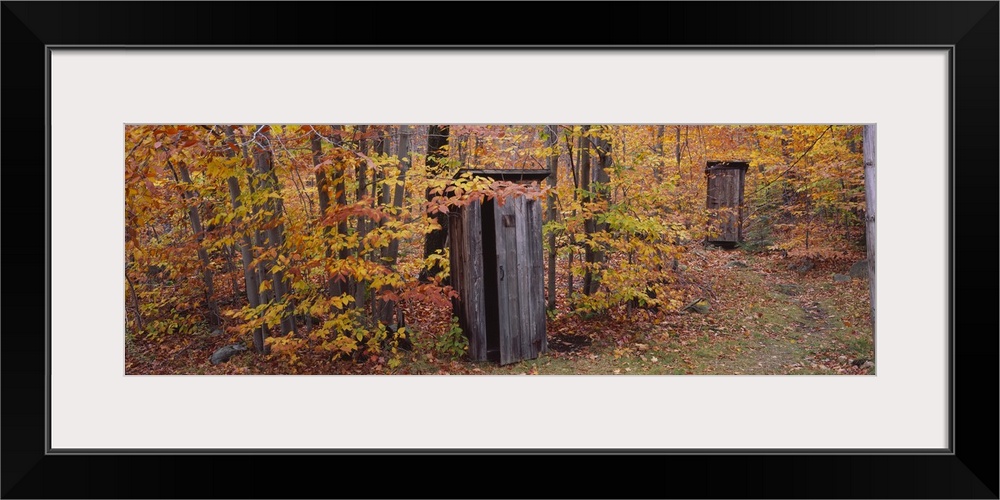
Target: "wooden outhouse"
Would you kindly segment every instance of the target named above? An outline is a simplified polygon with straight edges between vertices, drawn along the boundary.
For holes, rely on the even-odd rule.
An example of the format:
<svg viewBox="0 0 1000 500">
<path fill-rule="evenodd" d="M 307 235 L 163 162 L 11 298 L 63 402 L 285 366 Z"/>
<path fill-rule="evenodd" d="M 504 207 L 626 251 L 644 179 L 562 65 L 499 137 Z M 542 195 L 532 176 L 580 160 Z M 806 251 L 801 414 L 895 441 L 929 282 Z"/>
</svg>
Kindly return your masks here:
<svg viewBox="0 0 1000 500">
<path fill-rule="evenodd" d="M 705 170 L 707 181 L 707 198 L 706 207 L 710 212 L 708 230 L 706 240 L 710 243 L 726 247 L 733 247 L 738 243 L 743 241 L 742 224 L 743 220 L 744 184 L 746 171 L 749 166 L 747 162 L 737 161 L 708 161 Z"/>
<path fill-rule="evenodd" d="M 453 209 L 449 217 L 451 283 L 458 295 L 453 301 L 454 312 L 469 342 L 469 356 L 472 360 L 497 362 L 507 364 L 526 359 L 533 359 L 547 350 L 542 239 L 542 215 L 544 200 L 518 195 L 501 200 L 490 199 Z M 470 170 L 471 174 L 496 180 L 524 183 L 539 182 L 547 177 L 548 172 L 539 170 Z"/>
</svg>

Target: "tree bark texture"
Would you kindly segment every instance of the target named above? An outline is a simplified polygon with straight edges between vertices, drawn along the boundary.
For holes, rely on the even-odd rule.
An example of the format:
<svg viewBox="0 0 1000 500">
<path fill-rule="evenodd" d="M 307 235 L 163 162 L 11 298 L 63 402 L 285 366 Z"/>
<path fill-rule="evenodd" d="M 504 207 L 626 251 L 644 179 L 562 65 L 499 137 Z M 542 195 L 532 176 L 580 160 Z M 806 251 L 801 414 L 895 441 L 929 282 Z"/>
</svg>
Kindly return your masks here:
<svg viewBox="0 0 1000 500">
<path fill-rule="evenodd" d="M 343 210 L 347 203 L 346 198 L 346 164 L 342 155 L 344 151 L 341 151 L 340 161 L 336 162 L 336 166 L 335 177 L 330 180 L 331 187 L 336 197 L 336 202 L 339 210 Z M 353 288 L 353 280 L 349 277 L 341 277 L 335 280 L 335 292 L 334 296 L 339 296 L 345 293 L 350 293 Z M 348 221 L 346 217 L 341 217 L 337 225 L 337 232 L 340 241 L 344 241 L 348 233 Z M 349 259 L 351 252 L 345 244 L 338 252 L 338 257 L 341 263 Z M 343 141 L 340 135 L 334 135 L 334 144 L 343 149 Z M 337 126 L 334 130 L 342 131 L 343 127 Z"/>
<path fill-rule="evenodd" d="M 865 171 L 866 224 L 866 239 L 871 309 L 871 316 L 873 335 L 876 329 L 876 294 L 877 290 L 876 283 L 876 235 L 877 231 L 876 220 L 876 125 L 865 125 L 863 135 L 863 151 Z"/>
<path fill-rule="evenodd" d="M 548 202 L 546 222 L 550 224 L 556 222 L 557 212 L 555 191 L 558 175 L 558 160 L 559 156 L 558 145 L 558 125 L 549 125 L 544 128 L 546 133 L 545 146 L 548 152 L 547 161 L 548 174 L 547 183 L 551 190 L 548 196 Z M 548 293 L 547 306 L 548 310 L 554 310 L 556 306 L 556 261 L 557 253 L 555 231 L 550 228 L 548 236 L 547 286 Z"/>
<path fill-rule="evenodd" d="M 257 131 L 257 146 L 254 152 L 254 164 L 263 189 L 268 193 L 273 193 L 279 195 L 275 197 L 269 196 L 264 206 L 267 218 L 265 225 L 265 232 L 269 251 L 273 250 L 276 255 L 282 255 L 284 232 L 284 226 L 282 220 L 283 204 L 280 194 L 280 188 L 275 170 L 272 153 L 270 149 L 270 138 L 266 129 Z M 280 326 L 282 335 L 286 335 L 292 331 L 294 327 L 292 318 L 288 311 L 290 304 L 284 304 L 287 288 L 283 270 L 274 271 L 275 261 L 270 259 L 265 265 L 265 271 L 269 276 L 272 282 L 273 300 L 279 304 L 283 304 L 286 309 L 281 316 Z"/>
<path fill-rule="evenodd" d="M 591 159 L 591 139 L 589 135 L 590 125 L 584 125 L 581 132 L 580 153 L 580 188 L 582 195 L 582 204 L 585 210 L 591 210 L 590 204 L 593 200 L 593 195 L 591 187 L 592 172 Z M 596 222 L 592 214 L 588 212 L 584 222 L 585 239 L 584 244 L 584 261 L 585 269 L 582 288 L 585 295 L 591 295 L 593 288 L 593 267 L 595 260 L 595 254 L 591 242 L 592 235 L 596 232 Z"/>
<path fill-rule="evenodd" d="M 213 273 L 208 253 L 202 244 L 205 237 L 200 217 L 200 203 L 195 203 L 197 195 L 192 187 L 193 184 L 186 163 L 180 162 L 178 166 L 181 178 L 187 187 L 184 193 L 184 197 L 190 204 L 188 211 L 191 225 L 198 244 L 197 254 L 201 262 L 203 282 L 205 286 L 206 302 L 210 310 L 209 321 L 213 327 L 220 325 L 221 316 L 218 305 L 214 297 L 214 288 Z"/>
<path fill-rule="evenodd" d="M 611 166 L 611 144 L 602 137 L 594 137 L 593 142 L 598 161 L 595 167 L 594 178 L 596 183 L 593 187 L 594 194 L 593 199 L 600 202 L 610 202 L 610 177 L 609 170 Z M 592 251 L 592 266 L 599 268 L 592 273 L 588 295 L 595 293 L 599 287 L 601 279 L 601 273 L 600 269 L 606 259 L 603 245 L 595 245 Z M 594 220 L 593 227 L 594 232 L 606 232 L 608 228 L 606 223 L 598 223 Z"/>
<path fill-rule="evenodd" d="M 410 165 L 410 139 L 411 131 L 409 126 L 400 126 L 397 135 L 397 155 L 400 161 L 397 181 L 393 195 L 392 201 L 394 212 L 398 217 L 402 217 L 402 207 L 405 191 L 405 177 Z M 395 302 L 379 299 L 376 302 L 377 319 L 384 324 L 391 324 L 396 317 Z M 399 238 L 393 238 L 387 248 L 383 249 L 383 263 L 391 269 L 395 269 L 399 251 Z M 388 285 L 381 287 L 380 293 L 391 289 Z"/>
<path fill-rule="evenodd" d="M 428 130 L 426 163 L 428 175 L 432 177 L 440 177 L 447 173 L 444 160 L 447 156 L 448 136 L 451 128 L 447 125 L 429 125 Z M 424 255 L 425 259 L 439 251 L 443 252 L 447 240 L 449 223 L 447 213 L 436 212 L 430 216 L 437 222 L 440 227 L 431 231 L 425 236 Z M 431 268 L 422 270 L 420 274 L 420 281 L 426 282 L 441 271 L 440 266 L 435 263 Z M 424 196 L 430 202 L 435 196 L 429 187 Z"/>
<path fill-rule="evenodd" d="M 330 187 L 325 165 L 321 165 L 323 161 L 322 140 L 318 133 L 314 130 L 310 140 L 310 144 L 318 197 L 319 209 L 318 219 L 320 223 L 321 231 L 323 238 L 327 243 L 325 256 L 328 261 L 333 255 L 327 241 L 331 232 L 331 227 L 325 219 L 329 215 L 330 201 Z M 332 276 L 327 276 L 326 292 L 329 297 L 340 296 L 339 289 Z"/>
<path fill-rule="evenodd" d="M 249 306 L 254 309 L 259 306 L 261 302 L 258 277 L 253 265 L 253 246 L 247 228 L 239 228 L 240 236 L 239 247 L 243 271 L 245 288 Z M 238 178 L 230 175 L 227 179 L 227 184 L 233 211 L 238 212 L 242 205 L 241 198 L 241 190 Z M 265 335 L 263 328 L 256 328 L 253 333 L 254 345 L 258 352 L 263 352 L 263 339 Z M 226 130 L 226 139 L 227 145 L 236 143 L 232 128 L 230 125 Z M 231 158 L 235 157 L 235 151 L 230 147 L 226 147 L 226 157 Z M 233 222 L 238 225 L 241 219 L 237 218 Z"/>
</svg>

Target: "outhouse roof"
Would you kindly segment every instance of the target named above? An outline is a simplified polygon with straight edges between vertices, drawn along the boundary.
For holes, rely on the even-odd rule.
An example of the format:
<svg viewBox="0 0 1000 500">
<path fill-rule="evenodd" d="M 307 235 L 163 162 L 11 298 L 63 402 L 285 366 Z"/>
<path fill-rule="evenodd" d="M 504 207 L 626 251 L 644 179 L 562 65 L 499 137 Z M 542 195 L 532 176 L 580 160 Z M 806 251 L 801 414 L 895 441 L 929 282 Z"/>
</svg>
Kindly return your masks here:
<svg viewBox="0 0 1000 500">
<path fill-rule="evenodd" d="M 745 161 L 717 161 L 713 160 L 711 161 L 707 161 L 706 165 L 705 172 L 709 172 L 713 170 L 734 169 L 746 170 L 749 166 L 749 163 Z"/>
<path fill-rule="evenodd" d="M 509 181 L 513 182 L 522 181 L 541 181 L 548 177 L 550 171 L 541 169 L 461 169 L 454 177 L 458 177 L 466 173 L 470 173 L 476 176 L 489 177 L 499 181 Z"/>
</svg>

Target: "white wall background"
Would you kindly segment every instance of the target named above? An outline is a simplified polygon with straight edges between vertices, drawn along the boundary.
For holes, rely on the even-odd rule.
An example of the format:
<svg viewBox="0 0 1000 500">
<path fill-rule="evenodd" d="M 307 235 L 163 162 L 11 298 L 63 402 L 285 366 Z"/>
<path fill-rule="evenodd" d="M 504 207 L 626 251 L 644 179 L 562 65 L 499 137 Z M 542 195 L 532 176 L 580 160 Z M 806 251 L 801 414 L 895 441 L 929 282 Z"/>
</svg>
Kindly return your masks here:
<svg viewBox="0 0 1000 500">
<path fill-rule="evenodd" d="M 937 448 L 947 447 L 947 268 L 947 60 L 946 51 L 608 51 L 596 52 L 156 51 L 55 51 L 52 56 L 52 446 L 56 448 Z M 125 123 L 260 123 L 297 123 L 874 123 L 878 123 L 878 376 L 124 376 L 123 127 Z M 443 79 L 448 98 L 443 102 L 426 98 Z"/>
</svg>

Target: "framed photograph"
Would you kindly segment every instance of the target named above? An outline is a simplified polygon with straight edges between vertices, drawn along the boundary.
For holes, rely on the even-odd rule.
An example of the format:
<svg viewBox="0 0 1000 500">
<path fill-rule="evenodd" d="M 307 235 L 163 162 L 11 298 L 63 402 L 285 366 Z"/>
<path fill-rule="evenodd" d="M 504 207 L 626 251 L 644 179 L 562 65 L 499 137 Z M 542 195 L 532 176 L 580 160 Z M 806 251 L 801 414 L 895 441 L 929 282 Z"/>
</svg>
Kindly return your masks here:
<svg viewBox="0 0 1000 500">
<path fill-rule="evenodd" d="M 4 336 L 3 496 L 284 497 L 309 494 L 281 478 L 291 470 L 352 470 L 346 496 L 443 496 L 453 489 L 503 496 L 888 497 L 997 498 L 996 355 L 996 321 L 975 304 L 996 299 L 981 238 L 958 240 L 955 229 L 995 225 L 997 172 L 998 3 L 663 3 L 668 17 L 650 16 L 648 4 L 540 5 L 537 20 L 515 4 L 488 4 L 496 26 L 517 26 L 517 33 L 541 33 L 557 18 L 567 43 L 481 28 L 478 16 L 440 17 L 449 5 L 3 2 L 6 143 L 13 269 L 45 270 L 44 276 L 13 282 L 33 293 L 11 293 L 8 318 L 24 319 Z M 699 268 L 725 269 L 712 291 L 667 297 L 651 278 L 617 305 L 660 334 L 587 348 L 587 372 L 573 350 L 595 338 L 557 331 L 522 314 L 520 332 L 490 330 L 507 299 L 522 311 L 543 311 L 542 247 L 529 237 L 549 215 L 522 197 L 547 177 L 515 151 L 531 147 L 569 163 L 589 142 L 595 164 L 639 146 L 606 185 L 623 178 L 639 187 L 653 153 L 698 170 L 690 196 L 714 211 L 690 224 L 716 228 L 700 238 L 745 249 L 751 239 L 770 253 L 748 264 L 723 251 L 699 250 Z M 492 190 L 508 189 L 514 201 L 451 201 L 450 267 L 455 280 L 439 330 L 465 335 L 418 338 L 431 354 L 396 354 L 407 329 L 435 304 L 411 298 L 430 289 L 379 284 L 373 274 L 346 279 L 342 294 L 361 307 L 358 336 L 286 335 L 288 329 L 335 330 L 339 284 L 323 275 L 315 296 L 298 285 L 295 304 L 253 307 L 249 282 L 280 303 L 283 269 L 309 273 L 308 252 L 327 262 L 308 238 L 286 256 L 273 248 L 276 212 L 309 214 L 323 202 L 323 166 L 349 165 L 325 202 L 359 207 L 341 230 L 332 214 L 322 223 L 355 244 L 353 257 L 364 262 L 361 240 L 402 209 L 387 196 L 409 167 L 427 172 L 445 154 L 506 158 L 515 171 L 474 164 Z M 747 303 L 704 331 L 719 337 L 771 318 L 791 332 L 789 344 L 808 342 L 809 325 L 835 317 L 842 352 L 811 350 L 809 357 L 727 367 L 744 343 L 715 341 L 725 353 L 690 347 L 668 318 L 700 318 L 714 301 Z M 811 165 L 849 173 L 800 178 L 772 195 L 784 205 L 810 195 L 809 212 L 788 210 L 805 229 L 787 229 L 788 247 L 745 232 L 744 194 L 765 205 L 761 192 L 819 145 L 832 160 Z M 552 476 L 538 492 L 468 470 L 488 455 L 503 468 L 553 459 L 608 472 L 566 481 Z M 850 263 L 866 255 L 863 242 L 846 262 L 809 275 L 815 282 L 788 283 L 784 276 L 808 276 L 827 242 L 864 240 L 877 227 L 877 287 L 850 278 Z M 796 305 L 794 313 L 760 309 L 752 296 L 715 293 L 747 276 L 765 280 L 767 293 Z M 625 260 L 600 268 L 581 244 L 578 260 L 560 269 L 584 283 L 594 269 L 625 269 Z M 461 275 L 496 268 L 482 297 L 462 287 Z M 266 193 L 268 178 L 289 185 L 287 205 L 241 192 Z M 877 176 L 878 210 L 865 209 L 865 169 Z M 420 249 L 404 247 L 401 262 L 420 272 Z M 290 214 L 283 227 L 291 239 L 310 232 Z M 267 368 L 249 363 L 245 350 L 271 351 Z M 258 172 L 226 188 L 227 167 Z M 635 288 L 624 272 L 599 275 L 623 289 Z M 566 294 L 582 318 L 591 293 Z M 504 265 L 532 289 L 505 286 Z M 677 219 L 668 242 L 680 248 L 685 220 Z M 451 196 L 475 181 L 452 173 Z M 434 283 L 434 258 L 427 257 L 420 281 Z M 674 317 L 643 309 L 646 303 L 679 310 Z M 768 153 L 792 166 L 767 170 Z M 727 156 L 743 139 L 758 149 Z M 209 328 L 180 317 L 195 309 Z M 250 228 L 241 247 L 236 218 Z M 287 162 L 279 175 L 266 170 L 270 162 Z M 576 182 L 577 171 L 562 171 L 563 183 Z M 311 370 L 314 353 L 331 362 Z M 379 313 L 388 301 L 406 312 Z M 712 362 L 691 362 L 682 347 Z M 667 275 L 688 264 L 680 255 Z"/>
</svg>

